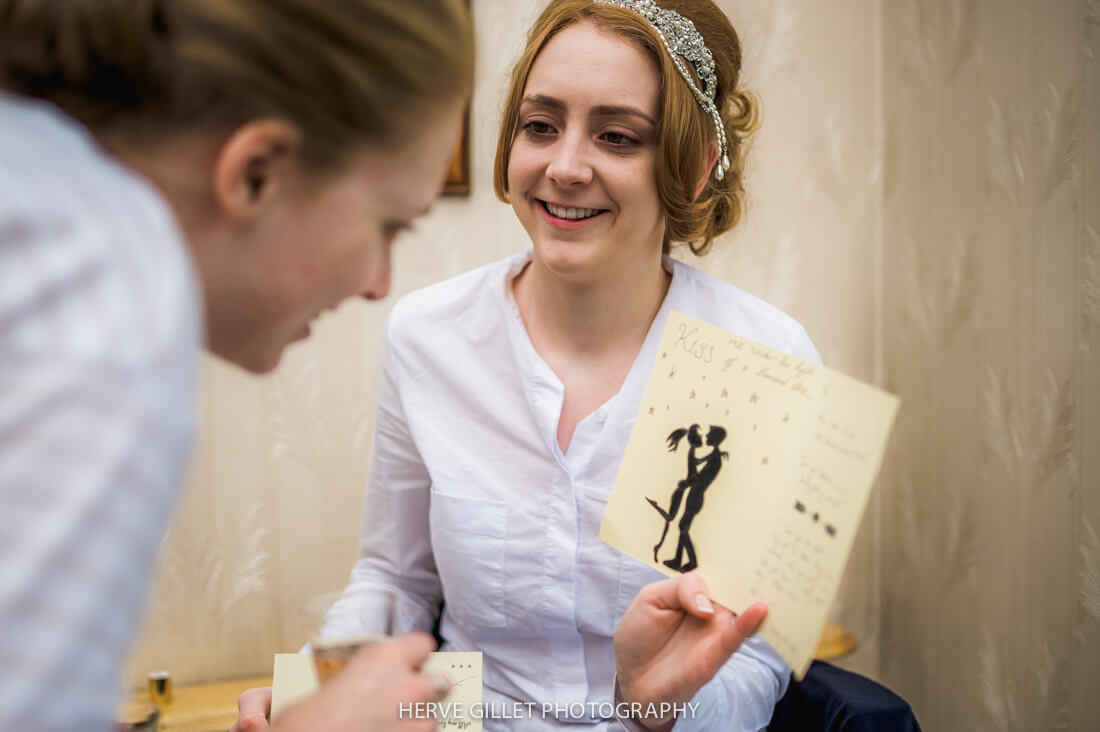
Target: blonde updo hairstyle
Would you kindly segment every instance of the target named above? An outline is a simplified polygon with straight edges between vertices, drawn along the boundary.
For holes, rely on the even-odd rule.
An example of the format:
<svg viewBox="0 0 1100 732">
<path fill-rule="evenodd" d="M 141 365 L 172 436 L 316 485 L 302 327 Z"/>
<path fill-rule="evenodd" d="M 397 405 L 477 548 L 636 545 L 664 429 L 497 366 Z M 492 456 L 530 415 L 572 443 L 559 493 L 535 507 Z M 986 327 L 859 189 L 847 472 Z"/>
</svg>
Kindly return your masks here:
<svg viewBox="0 0 1100 732">
<path fill-rule="evenodd" d="M 300 163 L 311 172 L 328 172 L 340 168 L 350 152 L 366 146 L 399 144 L 411 140 L 431 114 L 446 101 L 468 95 L 473 76 L 473 36 L 468 11 L 461 0 L 169 0 L 0 0 L 0 87 L 22 95 L 49 100 L 99 134 L 134 145 L 161 140 L 174 133 L 210 128 L 227 133 L 252 119 L 279 118 L 295 126 L 301 136 Z"/>
<path fill-rule="evenodd" d="M 735 227 L 742 215 L 745 194 L 743 183 L 747 139 L 757 127 L 758 105 L 752 93 L 740 88 L 741 46 L 737 33 L 723 12 L 711 0 L 657 0 L 662 9 L 676 11 L 693 22 L 714 57 L 718 85 L 716 104 L 725 125 L 731 166 L 721 181 L 711 175 L 697 199 L 694 194 L 713 146 L 717 145 L 713 120 L 699 105 L 649 22 L 633 11 L 588 0 L 552 0 L 531 28 L 525 49 L 514 68 L 504 105 L 494 172 L 494 189 L 499 199 L 509 202 L 507 176 L 511 149 L 518 127 L 519 110 L 530 71 L 543 46 L 556 34 L 575 24 L 590 20 L 601 29 L 621 35 L 642 47 L 652 57 L 659 74 L 659 114 L 657 186 L 666 222 L 663 250 L 667 253 L 674 243 L 686 243 L 697 256 L 708 252 L 715 237 Z M 690 62 L 684 62 L 689 71 L 695 71 Z"/>
</svg>

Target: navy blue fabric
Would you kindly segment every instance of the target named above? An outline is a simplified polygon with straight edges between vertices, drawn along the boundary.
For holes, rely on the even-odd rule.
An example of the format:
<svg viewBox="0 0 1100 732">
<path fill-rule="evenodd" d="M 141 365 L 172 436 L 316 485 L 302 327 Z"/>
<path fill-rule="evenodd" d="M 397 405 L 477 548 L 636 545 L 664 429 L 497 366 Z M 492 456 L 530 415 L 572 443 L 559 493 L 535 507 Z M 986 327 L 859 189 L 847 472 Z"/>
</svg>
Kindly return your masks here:
<svg viewBox="0 0 1100 732">
<path fill-rule="evenodd" d="M 802 682 L 791 682 L 785 695 L 778 703 L 768 728 L 769 732 L 920 732 L 920 727 L 908 703 L 890 690 L 866 677 L 841 669 L 825 662 L 814 661 Z"/>
</svg>

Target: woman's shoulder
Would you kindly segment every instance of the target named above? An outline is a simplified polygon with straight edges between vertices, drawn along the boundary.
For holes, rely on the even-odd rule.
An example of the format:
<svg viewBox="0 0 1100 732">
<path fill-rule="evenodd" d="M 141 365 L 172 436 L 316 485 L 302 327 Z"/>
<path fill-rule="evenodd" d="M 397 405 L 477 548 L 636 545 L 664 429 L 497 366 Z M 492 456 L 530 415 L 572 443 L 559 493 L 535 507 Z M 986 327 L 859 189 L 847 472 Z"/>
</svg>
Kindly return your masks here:
<svg viewBox="0 0 1100 732">
<path fill-rule="evenodd" d="M 435 322 L 441 319 L 451 319 L 455 317 L 457 308 L 464 311 L 491 298 L 485 296 L 495 294 L 496 289 L 503 288 L 509 258 L 480 266 L 415 290 L 401 297 L 394 307 L 394 314 L 403 320 L 422 321 L 426 319 Z"/>
<path fill-rule="evenodd" d="M 674 260 L 675 277 L 682 278 L 681 300 L 673 306 L 685 314 L 762 344 L 807 360 L 820 362 L 820 357 L 805 329 L 799 321 L 775 305 L 733 284 L 678 260 Z"/>
<path fill-rule="evenodd" d="M 0 136 L 0 189 L 12 195 L 0 196 L 0 228 L 8 233 L 0 239 L 0 274 L 16 275 L 36 286 L 10 289 L 0 303 L 14 312 L 45 314 L 35 303 L 34 293 L 56 292 L 49 309 L 52 322 L 72 324 L 67 330 L 57 326 L 48 343 L 57 353 L 86 360 L 130 358 L 134 364 L 156 352 L 173 352 L 177 341 L 190 343 L 198 352 L 200 289 L 186 246 L 171 209 L 156 189 L 99 148 L 83 128 L 48 104 L 0 94 L 0 127 L 11 134 Z M 27 317 L 24 343 L 47 343 L 32 332 L 36 319 Z M 87 308 L 89 301 L 99 304 L 93 316 Z"/>
<path fill-rule="evenodd" d="M 473 327 L 482 327 L 494 319 L 500 318 L 506 302 L 505 292 L 508 276 L 514 262 L 520 254 L 483 265 L 413 291 L 401 297 L 394 306 L 389 319 L 391 336 L 400 333 L 416 333 L 418 338 L 435 338 L 441 333 L 453 333 Z"/>
</svg>

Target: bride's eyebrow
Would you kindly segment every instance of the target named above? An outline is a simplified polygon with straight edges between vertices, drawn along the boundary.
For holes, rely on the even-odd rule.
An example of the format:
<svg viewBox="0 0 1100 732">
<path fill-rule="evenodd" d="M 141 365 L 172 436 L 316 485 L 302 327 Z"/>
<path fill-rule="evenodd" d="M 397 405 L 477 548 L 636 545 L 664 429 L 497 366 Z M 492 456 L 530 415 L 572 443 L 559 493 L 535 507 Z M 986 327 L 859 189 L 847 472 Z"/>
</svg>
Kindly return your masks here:
<svg viewBox="0 0 1100 732">
<path fill-rule="evenodd" d="M 605 117 L 616 116 L 632 116 L 640 118 L 652 126 L 656 127 L 656 123 L 654 119 L 637 108 L 625 106 L 603 105 L 598 105 L 593 109 L 593 113 L 597 116 Z"/>
<path fill-rule="evenodd" d="M 562 110 L 566 109 L 565 103 L 556 98 L 544 95 L 526 95 L 521 101 L 525 103 Z"/>
<path fill-rule="evenodd" d="M 652 117 L 635 107 L 614 105 L 597 105 L 592 110 L 594 115 L 600 117 L 629 116 L 638 117 L 656 128 L 657 124 Z M 562 100 L 546 95 L 537 94 L 525 96 L 521 102 L 559 110 L 566 110 L 567 106 Z"/>
</svg>

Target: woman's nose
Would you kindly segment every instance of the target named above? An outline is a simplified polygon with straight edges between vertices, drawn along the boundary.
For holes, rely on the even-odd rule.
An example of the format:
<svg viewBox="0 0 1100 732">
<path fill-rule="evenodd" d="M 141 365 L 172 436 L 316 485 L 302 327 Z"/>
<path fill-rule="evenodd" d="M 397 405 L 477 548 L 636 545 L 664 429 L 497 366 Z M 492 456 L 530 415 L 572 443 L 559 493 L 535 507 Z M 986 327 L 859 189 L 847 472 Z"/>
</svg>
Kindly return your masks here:
<svg viewBox="0 0 1100 732">
<path fill-rule="evenodd" d="M 366 277 L 366 285 L 361 293 L 362 297 L 367 300 L 380 300 L 386 297 L 390 290 L 391 284 L 391 243 L 388 241 L 382 244 L 383 251 L 381 259 L 372 263 Z"/>
<path fill-rule="evenodd" d="M 552 156 L 545 174 L 558 185 L 564 187 L 588 184 L 592 179 L 593 172 L 588 157 L 589 153 L 586 139 L 581 135 L 566 134 L 561 137 L 553 149 Z"/>
</svg>

